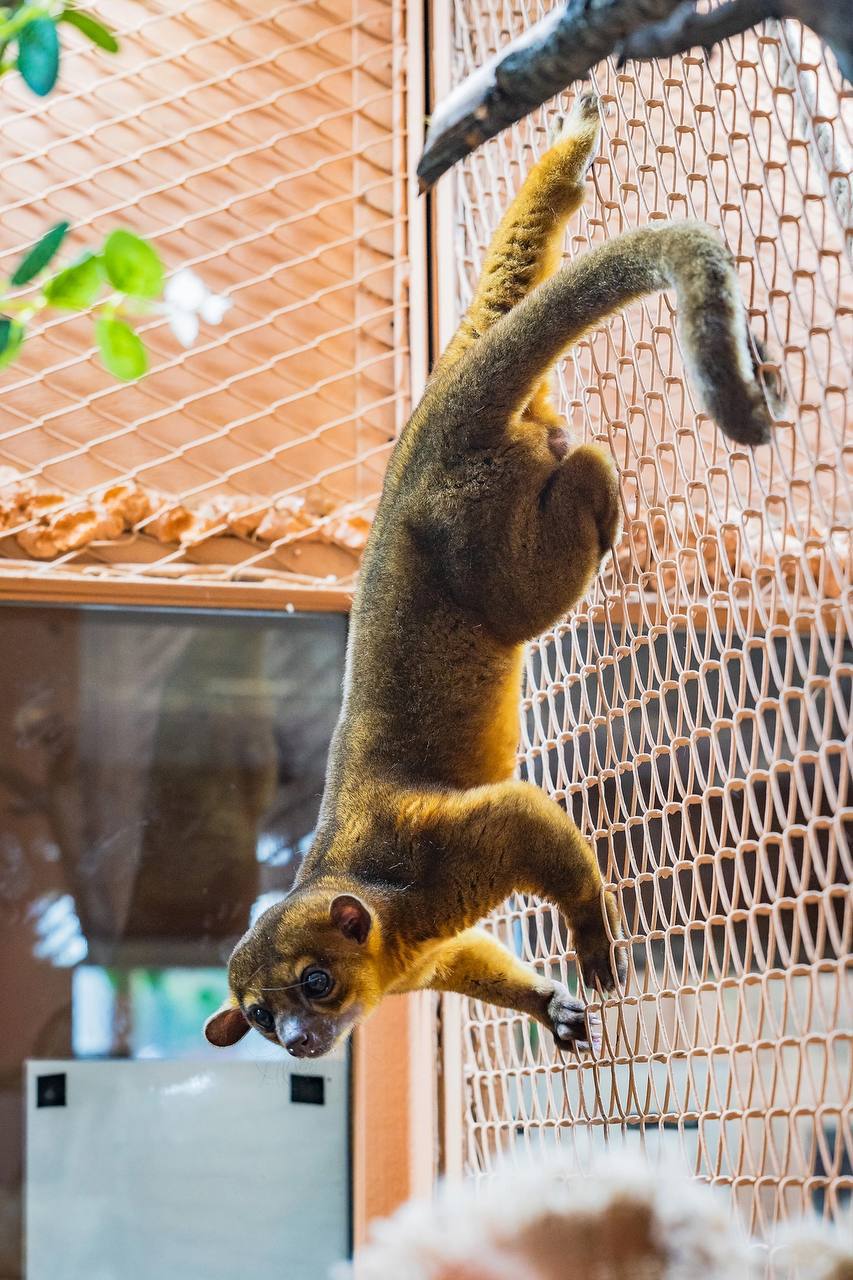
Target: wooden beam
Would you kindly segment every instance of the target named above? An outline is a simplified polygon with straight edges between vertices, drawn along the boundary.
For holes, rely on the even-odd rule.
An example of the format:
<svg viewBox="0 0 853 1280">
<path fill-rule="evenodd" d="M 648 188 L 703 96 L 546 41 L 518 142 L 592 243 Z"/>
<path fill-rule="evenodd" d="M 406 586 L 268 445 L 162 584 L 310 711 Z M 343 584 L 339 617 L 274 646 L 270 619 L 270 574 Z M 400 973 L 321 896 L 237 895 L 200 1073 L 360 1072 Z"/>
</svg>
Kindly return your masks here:
<svg viewBox="0 0 853 1280">
<path fill-rule="evenodd" d="M 375 1014 L 355 1033 L 353 1047 L 353 1235 L 356 1250 L 367 1240 L 371 1221 L 387 1216 L 410 1197 L 429 1195 L 436 1175 L 436 999 L 427 993 L 387 998 Z"/>
</svg>

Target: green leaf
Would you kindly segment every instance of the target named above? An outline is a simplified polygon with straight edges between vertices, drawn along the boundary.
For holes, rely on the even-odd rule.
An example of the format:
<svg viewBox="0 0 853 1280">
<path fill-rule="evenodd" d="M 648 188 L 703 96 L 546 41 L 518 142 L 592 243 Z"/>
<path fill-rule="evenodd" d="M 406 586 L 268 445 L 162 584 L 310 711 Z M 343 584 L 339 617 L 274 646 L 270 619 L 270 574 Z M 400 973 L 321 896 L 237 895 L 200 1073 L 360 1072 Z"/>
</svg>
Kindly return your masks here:
<svg viewBox="0 0 853 1280">
<path fill-rule="evenodd" d="M 53 88 L 58 77 L 60 56 L 60 47 L 54 20 L 45 17 L 35 19 L 22 28 L 18 36 L 18 46 L 17 67 L 29 88 L 39 96 L 46 96 Z"/>
<path fill-rule="evenodd" d="M 44 296 L 51 305 L 65 309 L 82 310 L 91 306 L 98 296 L 104 279 L 102 260 L 92 253 L 86 253 L 82 258 L 59 273 L 44 286 Z"/>
<path fill-rule="evenodd" d="M 21 347 L 24 339 L 25 333 L 24 327 L 19 322 L 8 317 L 0 317 L 0 368 L 4 368 L 13 361 Z"/>
<path fill-rule="evenodd" d="M 147 369 L 147 356 L 142 342 L 133 329 L 121 320 L 101 318 L 96 325 L 96 335 L 99 348 L 105 367 L 117 378 L 127 381 L 133 380 L 143 375 Z"/>
<path fill-rule="evenodd" d="M 117 230 L 110 234 L 104 245 L 104 262 L 109 280 L 117 289 L 130 296 L 149 299 L 158 297 L 162 291 L 164 280 L 164 267 L 156 251 L 144 240 L 125 230 Z"/>
<path fill-rule="evenodd" d="M 59 19 L 75 27 L 97 46 L 111 53 L 116 53 L 119 48 L 119 44 L 114 35 L 91 15 L 84 11 L 69 7 L 63 10 Z"/>
<path fill-rule="evenodd" d="M 52 259 L 61 245 L 71 225 L 66 220 L 57 224 L 40 239 L 24 257 L 11 277 L 11 284 L 16 287 L 26 284 L 44 269 Z"/>
</svg>

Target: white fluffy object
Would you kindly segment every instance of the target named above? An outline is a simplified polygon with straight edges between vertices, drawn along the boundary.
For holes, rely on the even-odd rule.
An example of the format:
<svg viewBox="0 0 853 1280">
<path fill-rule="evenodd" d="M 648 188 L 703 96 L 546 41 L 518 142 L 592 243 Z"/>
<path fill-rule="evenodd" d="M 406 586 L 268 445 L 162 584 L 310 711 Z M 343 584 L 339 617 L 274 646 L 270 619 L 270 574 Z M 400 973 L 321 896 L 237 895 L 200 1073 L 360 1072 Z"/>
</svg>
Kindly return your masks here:
<svg viewBox="0 0 853 1280">
<path fill-rule="evenodd" d="M 600 1161 L 584 1174 L 568 1171 L 565 1163 L 549 1159 L 536 1167 L 503 1169 L 486 1183 L 446 1183 L 432 1202 L 412 1202 L 375 1227 L 371 1243 L 359 1255 L 356 1269 L 345 1266 L 333 1273 L 338 1280 L 494 1280 L 641 1280 L 744 1280 L 750 1274 L 750 1250 L 716 1195 L 677 1172 L 620 1156 Z"/>
<path fill-rule="evenodd" d="M 776 1272 L 807 1280 L 853 1280 L 853 1224 L 849 1220 L 843 1225 L 831 1226 L 817 1219 L 807 1218 L 801 1221 L 788 1224 L 779 1229 L 774 1238 L 773 1259 Z"/>
<path fill-rule="evenodd" d="M 505 1166 L 486 1182 L 445 1183 L 432 1201 L 414 1201 L 374 1227 L 370 1243 L 359 1253 L 356 1264 L 345 1264 L 333 1271 L 333 1280 L 743 1280 L 766 1275 L 767 1252 L 749 1241 L 734 1224 L 725 1198 L 671 1166 L 654 1166 L 620 1153 L 599 1159 L 589 1171 L 577 1172 L 553 1157 L 524 1168 Z M 843 1234 L 815 1221 L 787 1229 L 773 1252 L 785 1275 L 801 1280 L 853 1280 L 853 1245 Z"/>
</svg>

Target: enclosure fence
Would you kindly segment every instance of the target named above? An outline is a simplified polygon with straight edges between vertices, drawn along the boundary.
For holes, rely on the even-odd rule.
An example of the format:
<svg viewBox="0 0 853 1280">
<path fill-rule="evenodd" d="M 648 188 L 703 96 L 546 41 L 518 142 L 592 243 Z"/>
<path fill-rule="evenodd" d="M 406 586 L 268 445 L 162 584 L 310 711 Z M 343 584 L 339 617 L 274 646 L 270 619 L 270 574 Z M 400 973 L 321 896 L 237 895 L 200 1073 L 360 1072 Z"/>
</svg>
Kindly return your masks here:
<svg viewBox="0 0 853 1280">
<path fill-rule="evenodd" d="M 101 583 L 111 595 L 173 582 L 183 600 L 198 586 L 270 583 L 293 599 L 339 607 L 352 583 L 393 438 L 408 413 L 406 141 L 404 8 L 400 0 L 240 0 L 239 5 L 212 0 L 100 0 L 89 7 L 117 31 L 121 48 L 108 57 L 66 26 L 61 80 L 49 98 L 37 100 L 13 74 L 4 78 L 0 167 L 0 271 L 8 274 L 22 249 L 60 219 L 71 219 L 70 256 L 98 245 L 105 234 L 122 225 L 152 240 L 170 270 L 188 266 L 234 303 L 221 328 L 204 328 L 194 348 L 183 352 L 160 315 L 138 325 L 151 355 L 151 373 L 136 385 L 119 385 L 100 363 L 88 319 L 50 311 L 3 380 L 0 426 L 0 592 L 77 595 Z"/>
<path fill-rule="evenodd" d="M 487 1176 L 500 1154 L 563 1143 L 584 1161 L 610 1138 L 677 1154 L 702 1179 L 728 1187 L 746 1224 L 759 1232 L 802 1208 L 838 1217 L 853 1187 L 850 1004 L 844 988 L 850 943 L 853 602 L 851 598 L 851 446 L 845 434 L 853 331 L 850 225 L 853 105 L 817 42 L 786 20 L 704 54 L 594 74 L 607 113 L 585 205 L 566 237 L 570 257 L 633 226 L 692 216 L 716 225 L 735 257 L 754 332 L 764 340 L 786 396 L 770 446 L 751 454 L 723 442 L 685 381 L 671 297 L 640 303 L 581 342 L 559 370 L 561 404 L 577 438 L 601 440 L 619 465 L 625 534 L 585 600 L 567 621 L 529 648 L 519 771 L 565 805 L 592 840 L 622 909 L 631 966 L 624 994 L 604 1001 L 605 1042 L 598 1060 L 561 1056 L 527 1019 L 477 1003 L 447 1002 L 443 1020 L 446 1160 Z M 237 587 L 263 587 L 265 604 L 346 605 L 391 445 L 410 408 L 409 273 L 413 202 L 407 198 L 406 14 L 401 0 L 122 0 L 89 5 L 118 31 L 122 51 L 111 59 L 69 33 L 59 89 L 37 102 L 12 75 L 3 78 L 0 208 L 0 271 L 53 222 L 71 218 L 76 253 L 119 225 L 151 238 L 170 268 L 190 266 L 234 303 L 226 322 L 183 352 L 159 315 L 141 322 L 153 369 L 139 384 L 119 387 L 100 365 L 86 320 L 50 312 L 3 378 L 0 406 L 0 596 L 228 602 Z M 461 314 L 502 211 L 572 94 L 480 149 L 441 185 L 433 243 L 441 314 Z M 436 81 L 455 82 L 543 12 L 533 0 L 434 0 L 431 25 Z M 578 986 L 570 939 L 550 907 L 516 898 L 489 925 L 538 966 Z"/>
<path fill-rule="evenodd" d="M 684 375 L 671 296 L 651 298 L 582 341 L 560 369 L 561 404 L 577 438 L 603 442 L 619 464 L 625 530 L 617 549 L 575 614 L 529 649 L 519 771 L 567 807 L 590 838 L 622 908 L 630 962 L 625 995 L 604 1000 L 605 1041 L 599 1058 L 562 1056 L 528 1019 L 475 1002 L 462 1004 L 461 1065 L 453 1056 L 455 1001 L 445 1012 L 445 1076 L 462 1071 L 457 1117 L 445 1116 L 451 1163 L 455 1141 L 467 1173 L 488 1176 L 500 1155 L 564 1144 L 585 1164 L 598 1147 L 616 1139 L 682 1160 L 703 1180 L 729 1188 L 744 1224 L 760 1234 L 796 1210 L 841 1215 L 851 1190 L 851 1005 L 844 992 L 851 941 L 851 697 L 853 658 L 850 580 L 851 446 L 845 430 L 853 331 L 849 222 L 852 100 L 817 42 L 789 21 L 729 42 L 717 51 L 650 65 L 603 66 L 593 78 L 607 111 L 585 208 L 569 227 L 569 258 L 630 228 L 673 218 L 700 218 L 718 227 L 735 258 L 752 325 L 779 369 L 785 396 L 771 445 L 752 454 L 724 442 L 697 406 Z M 570 93 L 474 154 L 456 174 L 451 216 L 456 231 L 448 281 L 458 315 L 467 304 L 490 236 L 529 165 L 546 147 L 555 116 L 571 106 Z M 537 3 L 455 0 L 448 79 L 454 83 L 543 13 Z M 578 986 L 571 945 L 555 912 L 533 900 L 517 897 L 490 926 L 536 966 Z"/>
</svg>

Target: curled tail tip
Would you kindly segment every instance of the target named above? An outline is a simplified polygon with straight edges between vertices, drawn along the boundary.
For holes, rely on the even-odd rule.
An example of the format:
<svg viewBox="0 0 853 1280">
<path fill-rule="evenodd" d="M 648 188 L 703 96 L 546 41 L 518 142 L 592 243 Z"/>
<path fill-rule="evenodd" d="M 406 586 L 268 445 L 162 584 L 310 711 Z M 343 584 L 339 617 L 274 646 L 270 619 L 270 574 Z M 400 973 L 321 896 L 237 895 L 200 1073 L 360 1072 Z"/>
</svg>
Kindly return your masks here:
<svg viewBox="0 0 853 1280">
<path fill-rule="evenodd" d="M 778 385 L 778 373 L 774 365 L 770 364 L 763 345 L 750 333 L 746 341 L 725 325 L 722 333 L 713 327 L 695 336 L 694 353 L 696 361 L 691 371 L 706 412 L 713 418 L 721 432 L 736 444 L 752 448 L 769 443 L 774 432 L 774 419 L 779 416 L 782 400 Z"/>
<path fill-rule="evenodd" d="M 751 355 L 754 375 L 763 390 L 764 396 L 774 415 L 780 416 L 786 402 L 784 386 L 778 369 L 772 358 L 764 341 L 754 334 L 750 332 Z"/>
<path fill-rule="evenodd" d="M 784 390 L 777 370 L 763 341 L 754 334 L 750 333 L 750 354 L 754 382 L 744 388 L 744 394 L 734 400 L 729 399 L 719 420 L 719 425 L 726 435 L 737 443 L 753 447 L 769 443 L 773 432 L 774 416 L 779 416 L 785 403 Z"/>
<path fill-rule="evenodd" d="M 732 385 L 722 387 L 708 398 L 707 409 L 724 435 L 735 443 L 752 448 L 769 443 L 773 432 L 773 418 L 766 402 L 764 393 L 758 383 L 738 389 Z"/>
<path fill-rule="evenodd" d="M 752 411 L 736 417 L 731 417 L 726 421 L 719 417 L 718 424 L 726 436 L 735 443 L 753 448 L 770 443 L 772 433 L 772 420 L 765 409 L 756 407 Z"/>
</svg>

